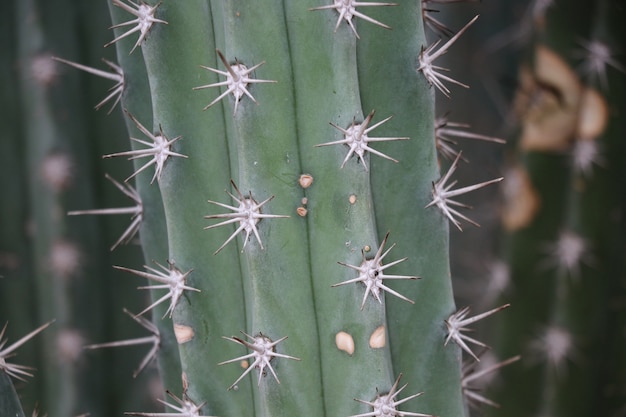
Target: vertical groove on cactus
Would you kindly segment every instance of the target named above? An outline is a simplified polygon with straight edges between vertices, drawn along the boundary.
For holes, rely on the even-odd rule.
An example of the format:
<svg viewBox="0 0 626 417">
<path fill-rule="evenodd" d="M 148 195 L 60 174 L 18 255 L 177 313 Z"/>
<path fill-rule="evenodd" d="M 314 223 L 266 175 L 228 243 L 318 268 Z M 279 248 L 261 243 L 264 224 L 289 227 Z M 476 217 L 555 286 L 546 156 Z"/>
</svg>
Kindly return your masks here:
<svg viewBox="0 0 626 417">
<path fill-rule="evenodd" d="M 365 254 L 368 258 L 377 252 L 378 240 L 374 225 L 368 173 L 369 155 L 346 158 L 346 150 L 339 147 L 315 148 L 318 144 L 336 141 L 343 135 L 332 124 L 347 130 L 354 124 L 363 122 L 363 108 L 359 96 L 356 67 L 356 38 L 350 27 L 341 24 L 334 33 L 336 14 L 331 10 L 308 13 L 287 2 L 285 9 L 292 18 L 288 24 L 291 58 L 296 86 L 295 92 L 298 133 L 303 172 L 310 173 L 316 181 L 304 190 L 308 209 L 306 219 L 309 232 L 309 250 L 312 262 L 311 278 L 313 285 L 320 337 L 321 367 L 326 415 L 352 415 L 369 410 L 367 406 L 354 402 L 352 398 L 374 399 L 377 390 L 388 391 L 392 384 L 393 373 L 387 347 L 380 349 L 369 348 L 368 339 L 373 331 L 384 323 L 384 307 L 368 296 L 362 312 L 363 287 L 356 285 L 331 288 L 334 284 L 353 278 L 354 272 L 340 266 L 337 262 L 358 265 L 362 259 L 361 250 L 369 250 Z M 382 112 L 387 113 L 386 109 L 373 106 Z M 333 315 L 323 314 L 329 311 L 336 311 Z"/>
<path fill-rule="evenodd" d="M 432 184 L 438 177 L 434 132 L 434 90 L 418 70 L 420 52 L 426 43 L 421 16 L 421 4 L 403 5 L 403 9 L 389 8 L 381 9 L 376 17 L 381 20 L 394 22 L 392 31 L 379 31 L 363 26 L 361 37 L 369 36 L 368 42 L 358 43 L 359 82 L 364 106 L 381 109 L 394 116 L 394 122 L 383 134 L 409 136 L 412 140 L 393 143 L 394 155 L 404 155 L 397 165 L 376 158 L 371 161 L 374 204 L 379 234 L 389 230 L 396 240 L 412 251 L 407 261 L 398 266 L 398 273 L 415 274 L 423 277 L 418 286 L 408 282 L 398 282 L 394 288 L 405 296 L 416 301 L 414 306 L 399 300 L 387 299 L 386 309 L 389 316 L 394 318 L 389 323 L 389 342 L 396 372 L 401 372 L 411 388 L 425 393 L 420 399 L 421 411 L 439 415 L 464 415 L 464 408 L 460 386 L 460 351 L 454 346 L 444 346 L 445 336 L 444 320 L 455 310 L 450 279 L 448 256 L 448 228 L 445 218 L 438 211 L 422 209 L 429 203 Z M 419 367 L 419 363 L 436 364 L 437 372 L 430 372 Z M 393 77 L 382 76 L 393 68 L 399 72 Z M 388 150 L 381 145 L 381 152 Z"/>
<path fill-rule="evenodd" d="M 168 230 L 169 253 L 168 258 L 184 270 L 194 269 L 187 284 L 202 291 L 190 293 L 183 297 L 174 311 L 173 320 L 176 326 L 188 328 L 193 337 L 180 340 L 179 347 L 186 394 L 195 403 L 210 401 L 205 407 L 212 415 L 251 415 L 252 399 L 251 394 L 252 384 L 247 379 L 238 385 L 238 390 L 227 391 L 228 386 L 241 374 L 236 367 L 218 366 L 221 361 L 241 355 L 240 350 L 219 339 L 242 330 L 248 330 L 237 250 L 234 246 L 226 246 L 216 255 L 211 255 L 217 246 L 211 246 L 203 219 L 210 207 L 206 199 L 218 200 L 231 180 L 230 161 L 224 156 L 229 154 L 225 140 L 224 116 L 220 107 L 213 107 L 203 112 L 206 98 L 192 89 L 200 84 L 200 75 L 203 83 L 211 74 L 203 74 L 200 65 L 215 63 L 214 51 L 219 46 L 214 43 L 211 11 L 207 2 L 196 0 L 191 3 L 180 4 L 168 3 L 159 8 L 160 16 L 170 24 L 152 27 L 149 40 L 142 45 L 151 90 L 155 130 L 160 125 L 166 135 L 183 136 L 176 144 L 189 159 L 174 158 L 167 161 L 158 184 L 162 194 Z M 217 241 L 224 242 L 232 232 L 217 227 L 209 234 Z M 174 392 L 181 388 L 178 384 L 167 388 Z M 190 39 L 203 39 L 203 42 L 189 42 Z M 220 320 L 207 320 L 209 316 Z"/>
<path fill-rule="evenodd" d="M 237 114 L 230 120 L 229 139 L 230 154 L 237 157 L 236 169 L 231 171 L 243 193 L 250 192 L 261 200 L 277 195 L 267 206 L 267 212 L 280 214 L 291 213 L 303 195 L 296 183 L 301 171 L 296 139 L 296 128 L 294 112 L 290 61 L 282 2 L 264 1 L 253 4 L 246 2 L 223 2 L 225 55 L 230 63 L 236 58 L 246 66 L 263 61 L 267 63 L 258 69 L 255 78 L 277 80 L 276 84 L 262 86 L 250 91 L 259 104 L 243 99 Z M 248 317 L 248 333 L 261 333 L 274 341 L 287 335 L 288 339 L 276 346 L 278 352 L 302 358 L 302 362 L 277 360 L 275 369 L 281 384 L 266 376 L 260 386 L 253 384 L 255 410 L 258 415 L 292 414 L 304 409 L 314 414 L 323 414 L 318 370 L 309 368 L 307 378 L 303 378 L 302 363 L 314 361 L 319 355 L 313 303 L 314 298 L 307 280 L 308 263 L 307 234 L 304 222 L 289 219 L 270 221 L 260 220 L 259 226 L 264 248 L 249 245 L 240 257 L 243 272 L 244 296 Z M 272 27 L 279 36 L 265 37 L 265 27 Z M 298 319 L 293 321 L 281 320 L 296 311 Z"/>
<path fill-rule="evenodd" d="M 165 216 L 161 194 L 158 188 L 150 183 L 154 175 L 147 170 L 133 177 L 142 203 L 142 217 L 139 232 L 139 236 L 145 265 L 157 260 L 169 259 L 168 240 Z M 141 54 L 129 54 L 135 42 L 128 37 L 116 43 L 117 59 L 125 75 L 124 91 L 121 100 L 123 109 L 148 125 L 152 125 L 152 103 L 144 60 Z M 164 305 L 158 305 L 153 309 L 152 320 L 160 335 L 157 357 L 160 379 L 165 389 L 180 384 L 181 368 L 177 343 L 171 320 L 162 319 L 168 308 Z M 108 2 L 110 15 L 114 24 L 127 19 L 127 12 Z M 129 137 L 139 137 L 143 134 L 129 117 L 123 117 Z M 152 303 L 167 294 L 166 290 L 150 290 Z M 144 162 L 139 159 L 134 159 L 134 169 L 140 169 Z M 143 148 L 137 141 L 129 141 L 132 149 Z M 118 35 L 123 28 L 117 28 L 112 37 Z M 127 279 L 127 277 L 120 277 L 117 279 Z"/>
</svg>

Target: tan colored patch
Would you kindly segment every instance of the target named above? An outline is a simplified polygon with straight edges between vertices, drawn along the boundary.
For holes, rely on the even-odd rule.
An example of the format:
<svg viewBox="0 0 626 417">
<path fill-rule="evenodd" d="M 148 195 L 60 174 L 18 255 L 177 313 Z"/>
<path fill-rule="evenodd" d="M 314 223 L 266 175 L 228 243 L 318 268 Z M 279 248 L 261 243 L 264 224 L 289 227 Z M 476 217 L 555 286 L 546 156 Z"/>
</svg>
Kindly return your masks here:
<svg viewBox="0 0 626 417">
<path fill-rule="evenodd" d="M 348 200 L 350 204 L 355 204 L 357 200 L 357 199 L 356 195 L 352 194 L 350 195 Z"/>
<path fill-rule="evenodd" d="M 354 354 L 355 348 L 354 340 L 351 335 L 345 332 L 341 331 L 336 334 L 335 338 L 335 342 L 338 349 L 344 351 L 350 355 Z"/>
<path fill-rule="evenodd" d="M 308 202 L 308 198 L 304 197 L 301 200 L 301 204 L 304 205 L 306 205 Z"/>
<path fill-rule="evenodd" d="M 592 88 L 585 88 L 581 98 L 581 102 L 578 129 L 578 138 L 584 140 L 596 140 L 604 131 L 608 123 L 608 106 L 604 97 L 596 90 Z"/>
<path fill-rule="evenodd" d="M 373 349 L 378 349 L 386 347 L 386 330 L 384 324 L 375 329 L 372 333 L 369 340 L 369 346 Z"/>
<path fill-rule="evenodd" d="M 538 46 L 535 52 L 534 67 L 532 73 L 528 67 L 521 68 L 520 77 L 520 87 L 515 102 L 515 106 L 523 122 L 520 144 L 523 150 L 548 151 L 562 151 L 566 149 L 575 137 L 578 122 L 577 120 L 582 91 L 582 87 L 578 77 L 571 67 L 556 53 L 544 46 Z"/>
<path fill-rule="evenodd" d="M 305 217 L 306 216 L 308 211 L 307 210 L 305 207 L 298 207 L 296 210 L 297 214 L 301 217 Z"/>
<path fill-rule="evenodd" d="M 178 324 L 173 324 L 176 339 L 179 344 L 183 344 L 193 339 L 195 334 L 193 328 L 189 326 Z"/>
<path fill-rule="evenodd" d="M 242 360 L 241 362 L 240 360 L 240 365 L 242 369 L 247 369 L 249 366 L 249 362 L 246 360 Z"/>
<path fill-rule="evenodd" d="M 181 374 L 182 385 L 183 387 L 183 392 L 185 392 L 187 391 L 189 386 L 186 372 L 183 371 Z"/>
<path fill-rule="evenodd" d="M 534 218 L 540 206 L 540 199 L 536 190 L 535 190 L 525 169 L 520 166 L 517 166 L 509 169 L 506 175 L 506 183 L 503 188 L 504 203 L 502 215 L 502 221 L 505 227 L 509 231 L 515 231 L 523 228 L 529 225 Z"/>
<path fill-rule="evenodd" d="M 302 174 L 299 179 L 298 181 L 300 186 L 305 189 L 311 186 L 314 180 L 312 175 L 308 174 Z"/>
</svg>

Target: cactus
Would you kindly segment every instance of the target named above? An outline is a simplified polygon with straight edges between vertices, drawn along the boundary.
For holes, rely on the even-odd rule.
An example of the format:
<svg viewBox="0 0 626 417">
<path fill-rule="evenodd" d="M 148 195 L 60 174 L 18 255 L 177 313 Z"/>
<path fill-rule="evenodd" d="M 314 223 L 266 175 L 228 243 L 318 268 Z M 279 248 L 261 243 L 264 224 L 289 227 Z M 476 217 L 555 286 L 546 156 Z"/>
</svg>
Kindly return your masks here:
<svg viewBox="0 0 626 417">
<path fill-rule="evenodd" d="M 16 392 L 8 375 L 4 373 L 0 373 L 0 410 L 3 415 L 19 417 L 24 417 L 25 415 Z"/>
<path fill-rule="evenodd" d="M 435 414 L 462 415 L 463 407 L 458 346 L 444 341 L 446 336 L 465 347 L 464 320 L 445 327 L 455 319 L 446 248 L 448 217 L 457 227 L 468 218 L 452 207 L 461 204 L 451 198 L 495 181 L 451 191 L 454 166 L 438 181 L 434 134 L 434 86 L 449 95 L 445 82 L 453 82 L 434 63 L 476 19 L 440 47 L 422 48 L 418 67 L 413 60 L 425 42 L 419 5 L 371 4 L 371 14 L 352 13 L 346 2 L 307 8 L 274 1 L 252 4 L 233 2 L 151 6 L 115 1 L 115 5 L 140 18 L 146 13 L 145 27 L 136 22 L 140 37 L 128 53 L 141 44 L 153 101 L 154 133 L 128 110 L 128 117 L 142 130 L 146 147 L 131 155 L 146 156 L 160 188 L 168 229 L 170 302 L 184 377 L 184 397 L 196 404 L 207 401 L 206 411 L 216 415 L 291 415 L 306 412 L 317 415 L 357 415 L 399 405 L 410 399 L 397 398 L 400 373 L 405 383 L 425 391 L 422 411 Z M 395 261 L 387 257 L 397 242 L 415 254 Z M 420 359 L 439 369 L 437 375 L 422 370 L 412 352 L 422 352 Z M 417 205 L 425 208 L 418 218 L 409 215 Z M 197 221 L 203 217 L 211 221 L 203 231 Z M 385 21 L 395 22 L 393 31 L 384 31 Z M 356 27 L 355 17 L 373 24 Z M 222 86 L 222 90 L 207 98 L 207 91 Z M 397 275 L 384 271 L 397 264 Z M 412 157 L 401 161 L 394 152 Z M 253 382 L 242 378 L 253 373 Z M 382 296 L 386 291 L 398 300 Z M 276 35 L 265 34 L 270 26 Z"/>
<path fill-rule="evenodd" d="M 21 63 L 43 55 L 51 78 L 33 83 L 26 72 L 20 71 L 21 117 L 39 120 L 25 129 L 31 163 L 25 183 L 36 215 L 35 266 L 31 272 L 39 292 L 40 308 L 21 318 L 20 329 L 29 331 L 44 318 L 58 321 L 45 335 L 44 346 L 58 346 L 63 329 L 74 327 L 89 362 L 102 378 L 82 371 L 85 362 L 56 363 L 48 354 L 34 362 L 44 375 L 23 400 L 32 406 L 38 399 L 50 415 L 109 415 L 120 403 L 128 415 L 143 416 L 469 416 L 469 405 L 503 406 L 507 413 L 541 412 L 559 414 L 566 411 L 567 391 L 587 375 L 568 385 L 546 372 L 539 388 L 515 397 L 507 384 L 505 393 L 476 391 L 475 381 L 506 366 L 505 375 L 536 382 L 538 373 L 513 362 L 527 361 L 523 340 L 510 332 L 533 328 L 536 315 L 557 322 L 580 304 L 580 295 L 558 297 L 556 280 L 542 295 L 542 305 L 528 314 L 522 292 L 536 299 L 535 288 L 516 284 L 513 300 L 491 301 L 456 307 L 451 280 L 450 234 L 479 223 L 466 210 L 467 193 L 497 188 L 503 177 L 479 171 L 477 184 L 457 179 L 467 159 L 451 137 L 503 143 L 502 139 L 463 130 L 468 126 L 435 114 L 436 97 L 446 102 L 468 87 L 441 59 L 480 24 L 478 16 L 467 20 L 458 32 L 447 29 L 431 3 L 456 3 L 445 0 L 389 2 L 342 0 L 203 0 L 171 1 L 102 0 L 93 9 L 82 2 L 24 0 L 16 3 Z M 545 180 L 545 187 L 562 188 L 540 207 L 559 224 L 530 227 L 544 237 L 587 225 L 580 193 L 570 186 L 581 179 L 564 169 Z M 75 162 L 67 185 L 50 192 L 37 178 L 39 154 L 50 149 L 67 151 Z M 80 268 L 71 271 L 72 279 L 53 285 L 46 254 L 55 238 L 79 241 Z M 531 272 L 539 240 L 524 229 L 506 241 L 515 280 L 521 274 L 556 277 L 558 271 Z M 103 358 L 126 356 L 121 347 L 147 344 L 122 367 L 137 383 L 122 384 L 112 369 L 102 369 Z M 61 37 L 59 10 L 70 10 L 91 23 L 74 37 Z M 0 365 L 0 409 L 21 414 L 10 381 Z M 145 404 L 151 363 L 156 357 L 159 370 L 158 405 Z M 523 154 L 529 168 L 549 167 L 563 155 Z M 486 338 L 470 333 L 481 320 L 510 327 Z M 99 96 L 80 93 L 74 80 L 95 80 Z M 502 359 L 490 365 L 483 354 L 494 339 Z M 7 287 L 14 294 L 29 294 L 11 270 Z M 562 99 L 578 111 L 580 91 L 564 91 Z M 564 264 L 568 275 L 589 274 L 588 265 Z M 14 216 L 17 204 L 2 204 L 1 216 Z M 3 150 L 23 150 L 16 139 L 1 144 Z M 14 315 L 14 305 L 5 301 L 0 313 Z M 129 336 L 134 321 L 147 331 Z M 10 249 L 22 254 L 24 244 L 13 240 Z M 533 208 L 533 192 L 521 202 Z M 95 26 L 113 29 L 104 38 Z M 103 322 L 103 331 L 82 324 Z M 429 41 L 427 25 L 439 39 Z M 111 223 L 110 213 L 126 223 Z M 11 240 L 9 227 L 0 241 Z M 87 103 L 101 112 L 86 111 Z"/>
<path fill-rule="evenodd" d="M 490 396 L 503 404 L 509 404 L 505 415 L 618 415 L 623 412 L 624 391 L 615 388 L 623 385 L 623 370 L 618 359 L 602 354 L 623 350 L 623 337 L 613 337 L 614 326 L 619 326 L 622 307 L 610 300 L 624 295 L 618 288 L 623 279 L 623 263 L 615 257 L 615 251 L 623 251 L 623 231 L 618 220 L 608 213 L 624 210 L 614 188 L 623 188 L 623 140 L 623 123 L 614 113 L 623 106 L 624 70 L 606 47 L 620 38 L 621 25 L 613 22 L 621 7 L 617 2 L 600 1 L 590 9 L 557 10 L 554 6 L 539 10 L 532 22 L 532 39 L 528 44 L 530 59 L 520 67 L 520 82 L 516 99 L 521 124 L 514 160 L 505 211 L 505 226 L 508 232 L 507 249 L 511 267 L 511 290 L 506 298 L 518 308 L 498 324 L 496 348 L 503 356 L 522 351 L 522 366 L 508 368 L 502 374 L 504 383 L 514 384 L 521 395 L 511 395 L 510 391 L 498 389 Z M 532 295 L 532 308 L 524 309 L 528 302 Z M 515 207 L 519 201 L 527 203 Z M 495 411 L 489 415 L 501 415 Z"/>
</svg>

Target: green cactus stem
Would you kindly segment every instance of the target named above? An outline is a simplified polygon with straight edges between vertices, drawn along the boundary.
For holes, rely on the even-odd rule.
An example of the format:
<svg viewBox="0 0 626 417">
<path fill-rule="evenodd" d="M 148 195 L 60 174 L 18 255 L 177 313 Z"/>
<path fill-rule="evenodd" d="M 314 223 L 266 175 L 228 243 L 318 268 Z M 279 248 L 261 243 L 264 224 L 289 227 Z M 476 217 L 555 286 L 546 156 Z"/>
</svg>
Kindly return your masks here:
<svg viewBox="0 0 626 417">
<path fill-rule="evenodd" d="M 4 416 L 17 417 L 25 417 L 22 407 L 16 392 L 9 376 L 3 372 L 0 372 L 0 411 Z"/>
<path fill-rule="evenodd" d="M 130 28 L 128 33 L 139 31 L 136 46 L 142 47 L 152 95 L 154 131 L 170 140 L 160 157 L 155 155 L 154 187 L 160 187 L 168 226 L 169 260 L 188 273 L 186 285 L 199 291 L 187 291 L 171 306 L 181 354 L 184 395 L 196 403 L 207 401 L 205 410 L 216 415 L 292 415 L 306 412 L 315 415 L 362 415 L 388 401 L 393 408 L 418 396 L 397 397 L 400 372 L 413 390 L 425 390 L 420 409 L 432 414 L 463 415 L 459 348 L 445 340 L 463 341 L 460 332 L 445 328 L 455 311 L 449 277 L 447 244 L 448 222 L 469 218 L 452 208 L 458 203 L 451 198 L 501 179 L 450 191 L 454 164 L 440 182 L 436 159 L 433 86 L 449 93 L 443 82 L 456 82 L 440 73 L 433 60 L 444 53 L 476 19 L 439 49 L 426 49 L 420 4 L 362 3 L 329 5 L 319 1 L 309 7 L 269 0 L 258 3 L 226 2 L 144 5 L 149 12 L 144 29 Z M 377 6 L 354 14 L 343 7 Z M 370 22 L 357 30 L 356 17 Z M 431 364 L 437 373 L 424 369 L 422 360 Z M 417 400 L 401 407 L 418 408 Z M 157 136 L 144 128 L 144 136 Z"/>
</svg>

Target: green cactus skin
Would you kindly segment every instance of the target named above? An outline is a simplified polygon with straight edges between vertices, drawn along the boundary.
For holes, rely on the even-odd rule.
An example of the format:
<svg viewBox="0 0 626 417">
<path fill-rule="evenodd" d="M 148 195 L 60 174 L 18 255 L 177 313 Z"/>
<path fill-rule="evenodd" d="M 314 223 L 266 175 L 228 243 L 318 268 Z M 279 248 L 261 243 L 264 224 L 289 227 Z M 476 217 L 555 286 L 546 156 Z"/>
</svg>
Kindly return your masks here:
<svg viewBox="0 0 626 417">
<path fill-rule="evenodd" d="M 424 39 L 419 5 L 383 7 L 370 13 L 394 24 L 394 31 L 358 23 L 359 35 L 370 39 L 362 47 L 343 20 L 334 34 L 338 14 L 331 10 L 306 10 L 327 4 L 323 1 L 305 6 L 275 1 L 231 2 L 161 3 L 155 16 L 168 24 L 154 24 L 142 48 L 152 93 L 155 133 L 161 129 L 168 139 L 181 136 L 172 149 L 190 158 L 168 158 L 159 181 L 168 225 L 169 257 L 183 271 L 193 269 L 186 284 L 202 291 L 185 293 L 174 313 L 174 324 L 192 328 L 193 338 L 179 346 L 187 395 L 195 402 L 209 401 L 205 411 L 214 415 L 351 415 L 367 413 L 372 407 L 354 400 L 374 401 L 377 393 L 386 394 L 401 372 L 413 391 L 426 391 L 422 399 L 406 404 L 406 409 L 441 415 L 464 415 L 460 384 L 460 354 L 455 344 L 442 345 L 446 335 L 444 321 L 454 310 L 449 278 L 447 244 L 448 220 L 435 209 L 420 210 L 430 202 L 431 183 L 438 178 L 434 141 L 434 96 L 430 86 L 416 70 L 416 59 Z M 364 287 L 359 284 L 332 286 L 356 277 L 353 269 L 344 265 L 360 266 L 365 246 L 367 259 L 373 257 L 389 231 L 387 250 L 397 242 L 384 264 L 407 256 L 409 260 L 386 274 L 403 275 L 407 282 L 389 284 L 405 296 L 416 300 L 419 308 L 404 300 L 386 299 L 381 305 L 369 294 L 361 311 Z M 251 195 L 259 203 L 276 196 L 261 207 L 264 214 L 291 216 L 261 219 L 258 229 L 263 249 L 253 233 L 246 244 L 238 237 L 240 256 L 233 241 L 211 256 L 235 230 L 221 227 L 201 229 L 218 223 L 225 209 L 204 201 L 238 206 L 223 190 L 241 198 L 229 183 L 232 179 L 244 197 Z M 270 372 L 257 383 L 257 371 L 227 391 L 243 370 L 233 364 L 218 364 L 250 353 L 223 337 L 238 336 L 240 331 L 254 336 L 260 333 L 275 341 L 288 336 L 276 346 L 276 353 L 301 359 L 275 358 L 271 364 L 281 382 L 277 383 Z M 204 65 L 224 72 L 224 64 L 216 57 L 215 49 L 222 51 L 229 65 L 238 62 L 250 67 L 265 62 L 251 74 L 256 80 L 274 80 L 278 83 L 249 83 L 248 88 L 258 104 L 244 96 L 235 109 L 232 96 L 201 112 L 219 93 L 212 89 L 191 89 L 225 80 L 199 67 Z M 318 146 L 342 139 L 341 130 L 361 122 L 375 108 L 370 127 L 394 115 L 369 135 L 398 139 L 370 145 L 400 162 L 367 154 L 360 163 L 356 155 L 344 162 L 346 146 Z M 390 56 L 362 71 L 358 62 L 365 57 L 405 48 L 405 58 Z M 390 205 L 413 220 L 408 224 L 394 223 L 395 214 L 379 214 L 377 209 L 396 199 L 403 203 Z M 353 354 L 338 349 L 336 338 L 339 331 L 351 335 L 355 345 Z M 382 348 L 369 347 L 370 335 L 381 326 L 386 342 Z M 297 182 L 304 172 L 313 176 L 313 184 L 304 191 Z M 401 68 L 380 81 L 387 60 Z M 295 213 L 305 197 L 307 211 L 304 218 Z M 396 178 L 410 181 L 400 192 Z M 424 275 L 423 282 L 407 278 Z M 394 324 L 390 340 L 386 329 Z M 379 92 L 364 92 L 376 85 Z M 371 187 L 370 177 L 380 185 Z M 383 197 L 376 202 L 376 189 Z M 425 371 L 422 360 L 431 365 Z"/>
<path fill-rule="evenodd" d="M 162 200 L 159 188 L 151 185 L 152 174 L 148 172 L 142 172 L 134 178 L 135 184 L 142 203 L 142 219 L 139 234 L 145 264 L 154 267 L 153 261 L 164 263 L 168 256 L 167 232 Z M 125 39 L 117 44 L 117 61 L 124 70 L 125 89 L 120 101 L 123 108 L 130 114 L 148 126 L 152 124 L 152 106 L 147 75 L 142 57 L 138 54 L 128 54 L 135 42 L 130 39 Z M 153 320 L 159 331 L 161 341 L 158 354 L 159 375 L 165 389 L 170 386 L 180 383 L 181 369 L 177 345 L 172 325 L 171 320 L 162 318 L 168 306 L 162 304 L 155 307 L 152 314 Z M 124 21 L 127 17 L 125 12 L 109 2 L 109 9 L 114 25 Z M 131 137 L 142 138 L 142 134 L 128 117 L 125 117 L 126 126 Z M 156 301 L 167 292 L 163 290 L 151 290 L 151 297 L 152 303 Z M 134 163 L 134 170 L 139 169 L 144 163 L 137 159 Z M 135 141 L 130 141 L 133 150 L 143 147 Z M 115 29 L 116 37 L 123 33 L 122 29 Z"/>
<path fill-rule="evenodd" d="M 401 163 L 383 165 L 386 161 L 374 158 L 372 162 L 374 207 L 379 235 L 391 230 L 394 241 L 410 252 L 403 252 L 410 258 L 398 267 L 398 273 L 415 273 L 423 277 L 417 286 L 410 282 L 398 282 L 394 288 L 417 302 L 414 306 L 395 300 L 389 300 L 387 310 L 389 317 L 390 342 L 395 372 L 404 372 L 409 387 L 425 392 L 422 402 L 424 411 L 437 415 L 461 416 L 464 412 L 459 397 L 459 368 L 460 354 L 455 345 L 449 345 L 442 349 L 441 340 L 447 336 L 442 322 L 455 310 L 450 279 L 448 245 L 448 219 L 435 208 L 418 210 L 430 203 L 432 183 L 439 177 L 434 138 L 434 90 L 423 77 L 413 77 L 415 54 L 426 42 L 423 34 L 420 4 L 415 2 L 396 7 L 378 9 L 372 16 L 385 22 L 393 22 L 393 31 L 372 32 L 378 28 L 367 25 L 362 26 L 363 37 L 368 36 L 368 42 L 358 42 L 359 85 L 365 108 L 379 108 L 394 116 L 393 122 L 384 127 L 388 130 L 380 135 L 395 136 L 399 134 L 410 136 L 412 140 L 385 144 L 386 148 L 380 147 L 381 151 L 393 148 Z M 423 368 L 424 363 L 438 364 L 430 370 Z M 399 72 L 385 76 L 392 68 Z M 417 358 L 409 352 L 418 352 Z"/>
<path fill-rule="evenodd" d="M 24 417 L 25 415 L 16 392 L 9 376 L 3 372 L 0 372 L 0 412 L 3 416 L 12 417 Z"/>
<path fill-rule="evenodd" d="M 169 24 L 153 27 L 150 33 L 151 42 L 146 42 L 142 47 L 151 89 L 155 129 L 161 127 L 168 138 L 183 136 L 174 149 L 192 157 L 187 159 L 175 158 L 167 161 L 163 175 L 158 185 L 162 194 L 168 230 L 169 258 L 183 271 L 194 269 L 187 282 L 202 293 L 188 293 L 181 299 L 174 316 L 174 325 L 185 326 L 193 331 L 193 339 L 179 346 L 182 370 L 189 385 L 187 394 L 195 403 L 211 400 L 209 415 L 246 415 L 246 408 L 252 405 L 251 381 L 247 380 L 241 383 L 238 390 L 225 391 L 239 376 L 238 366 L 216 366 L 220 362 L 243 354 L 235 345 L 220 338 L 237 334 L 242 330 L 247 331 L 241 272 L 236 249 L 232 245 L 224 248 L 217 257 L 211 254 L 222 244 L 207 245 L 209 232 L 202 229 L 209 224 L 202 219 L 210 210 L 208 199 L 221 200 L 226 197 L 224 190 L 229 189 L 230 169 L 224 131 L 223 115 L 218 110 L 203 113 L 202 109 L 207 103 L 205 95 L 191 90 L 205 82 L 207 74 L 199 65 L 216 66 L 210 21 L 208 2 L 195 1 L 184 5 L 162 4 L 158 11 Z M 212 234 L 221 242 L 225 241 L 231 232 L 217 229 Z M 180 390 L 180 383 L 174 387 L 165 387 L 175 392 Z M 174 75 L 157 77 L 154 72 Z M 186 42 L 198 38 L 204 42 Z M 211 321 L 209 317 L 221 317 Z"/>
</svg>

